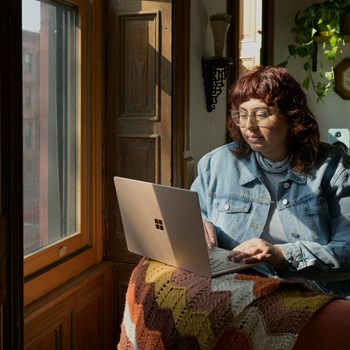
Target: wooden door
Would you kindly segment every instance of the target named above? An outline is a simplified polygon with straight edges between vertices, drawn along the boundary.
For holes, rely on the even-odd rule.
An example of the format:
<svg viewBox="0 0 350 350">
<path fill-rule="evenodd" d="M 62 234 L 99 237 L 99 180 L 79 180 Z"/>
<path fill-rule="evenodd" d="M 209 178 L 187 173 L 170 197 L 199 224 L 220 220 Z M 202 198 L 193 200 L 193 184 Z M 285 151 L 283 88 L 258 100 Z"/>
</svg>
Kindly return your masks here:
<svg viewBox="0 0 350 350">
<path fill-rule="evenodd" d="M 113 52 L 113 63 L 108 64 L 108 80 L 107 91 L 109 124 L 108 129 L 111 142 L 109 146 L 115 151 L 112 157 L 114 165 L 113 174 L 148 181 L 170 185 L 171 181 L 171 79 L 171 31 L 171 2 L 128 0 L 117 0 L 109 3 L 114 6 L 113 11 L 108 11 L 109 15 L 114 15 L 114 21 L 110 23 L 107 42 L 109 52 Z M 108 41 L 112 34 L 113 44 Z M 112 178 L 106 180 L 112 182 Z"/>
<path fill-rule="evenodd" d="M 106 114 L 106 197 L 108 204 L 108 228 L 116 237 L 115 246 L 111 247 L 115 260 L 127 263 L 135 263 L 138 258 L 127 251 L 113 183 L 113 176 L 117 175 L 130 178 L 171 185 L 171 123 L 172 119 L 171 106 L 172 101 L 171 96 L 172 81 L 171 76 L 171 2 L 128 0 L 108 1 L 108 25 L 106 41 L 107 51 L 106 101 L 107 105 Z"/>
<path fill-rule="evenodd" d="M 106 102 L 105 177 L 107 258 L 116 262 L 115 290 L 116 289 L 117 323 L 121 322 L 125 297 L 125 292 L 131 271 L 141 257 L 127 251 L 113 180 L 115 175 L 168 185 L 172 184 L 172 79 L 172 1 L 108 0 L 106 4 L 107 21 L 106 26 Z"/>
</svg>

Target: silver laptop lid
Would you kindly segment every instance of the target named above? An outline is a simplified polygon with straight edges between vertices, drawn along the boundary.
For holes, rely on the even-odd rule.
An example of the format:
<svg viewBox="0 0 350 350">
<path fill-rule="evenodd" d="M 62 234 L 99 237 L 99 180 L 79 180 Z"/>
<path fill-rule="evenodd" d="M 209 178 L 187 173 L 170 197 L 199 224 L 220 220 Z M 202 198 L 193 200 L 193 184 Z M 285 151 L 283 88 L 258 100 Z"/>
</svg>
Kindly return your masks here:
<svg viewBox="0 0 350 350">
<path fill-rule="evenodd" d="M 134 253 L 203 275 L 210 276 L 211 272 L 200 209 L 197 192 L 145 182 L 121 177 L 113 177 L 116 189 L 128 250 Z"/>
</svg>

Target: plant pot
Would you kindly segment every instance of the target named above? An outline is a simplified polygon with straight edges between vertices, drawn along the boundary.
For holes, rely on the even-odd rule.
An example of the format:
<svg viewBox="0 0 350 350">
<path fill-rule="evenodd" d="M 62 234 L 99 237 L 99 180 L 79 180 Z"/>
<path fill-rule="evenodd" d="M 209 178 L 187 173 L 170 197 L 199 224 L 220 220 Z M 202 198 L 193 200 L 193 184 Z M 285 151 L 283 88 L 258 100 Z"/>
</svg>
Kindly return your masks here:
<svg viewBox="0 0 350 350">
<path fill-rule="evenodd" d="M 227 33 L 230 25 L 231 24 L 226 21 L 216 20 L 212 20 L 210 23 L 212 29 L 214 42 L 214 52 L 216 57 L 223 57 L 224 50 L 225 46 Z"/>
</svg>

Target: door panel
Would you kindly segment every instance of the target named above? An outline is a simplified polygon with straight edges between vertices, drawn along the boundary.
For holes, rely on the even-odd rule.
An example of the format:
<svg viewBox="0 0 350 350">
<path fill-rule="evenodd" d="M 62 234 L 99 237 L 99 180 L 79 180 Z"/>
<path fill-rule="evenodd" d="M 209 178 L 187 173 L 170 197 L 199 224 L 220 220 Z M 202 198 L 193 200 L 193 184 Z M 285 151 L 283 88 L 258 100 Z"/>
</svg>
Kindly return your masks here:
<svg viewBox="0 0 350 350">
<path fill-rule="evenodd" d="M 126 244 L 113 181 L 115 175 L 167 185 L 172 185 L 172 21 L 172 1 L 108 0 L 105 5 L 108 18 L 106 29 L 106 129 L 105 187 L 106 199 L 106 257 L 115 262 L 115 285 L 117 308 L 115 313 L 118 317 L 117 324 L 120 324 L 124 306 L 125 292 L 133 266 L 139 261 L 140 257 L 128 251 Z"/>
<path fill-rule="evenodd" d="M 160 135 L 152 136 L 133 135 L 135 136 L 120 136 L 117 140 L 118 144 L 117 146 L 120 151 L 120 155 L 117 160 L 118 168 L 117 173 L 125 177 L 143 180 L 154 181 L 157 171 L 157 165 L 159 162 L 158 157 L 160 145 Z M 154 163 L 154 167 L 150 166 Z"/>
<path fill-rule="evenodd" d="M 113 261 L 127 263 L 136 263 L 139 258 L 127 250 L 112 177 L 116 175 L 147 181 L 171 185 L 172 103 L 172 61 L 171 56 L 172 32 L 171 27 L 172 3 L 168 1 L 135 1 L 110 0 L 107 4 L 107 11 L 108 15 L 106 44 L 106 65 L 107 69 L 106 82 L 106 194 L 108 231 L 106 236 L 112 239 L 108 244 L 109 252 Z"/>
<path fill-rule="evenodd" d="M 139 119 L 148 120 L 152 118 L 159 121 L 158 108 L 158 92 L 160 87 L 157 83 L 159 75 L 158 63 L 159 41 L 159 12 L 118 16 L 119 18 L 119 35 L 120 59 L 121 63 L 119 72 L 122 94 L 120 101 L 120 117 L 135 117 Z"/>
<path fill-rule="evenodd" d="M 116 102 L 116 118 L 112 127 L 115 132 L 115 148 L 118 161 L 115 174 L 152 182 L 170 185 L 171 181 L 171 43 L 171 4 L 167 2 L 137 1 L 117 1 L 117 38 L 118 50 L 116 54 L 118 92 L 115 96 Z"/>
<path fill-rule="evenodd" d="M 189 63 L 190 41 L 190 13 L 191 3 L 187 0 L 160 0 L 156 1 L 128 0 L 106 0 L 106 8 L 106 91 L 105 148 L 106 258 L 116 263 L 114 284 L 116 306 L 117 326 L 121 323 L 124 308 L 125 294 L 132 270 L 141 257 L 128 252 L 121 222 L 112 176 L 117 175 L 169 185 L 188 188 L 191 183 L 194 171 L 192 158 L 189 149 Z"/>
</svg>

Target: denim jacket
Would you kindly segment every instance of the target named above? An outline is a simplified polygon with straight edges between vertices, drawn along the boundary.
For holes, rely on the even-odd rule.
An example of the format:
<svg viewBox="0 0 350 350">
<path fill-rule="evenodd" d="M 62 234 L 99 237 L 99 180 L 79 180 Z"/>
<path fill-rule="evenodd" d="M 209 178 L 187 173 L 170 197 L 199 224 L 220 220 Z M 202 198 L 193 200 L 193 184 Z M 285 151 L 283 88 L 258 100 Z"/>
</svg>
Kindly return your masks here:
<svg viewBox="0 0 350 350">
<path fill-rule="evenodd" d="M 350 299 L 350 157 L 340 148 L 322 142 L 320 154 L 313 171 L 306 176 L 289 169 L 286 179 L 278 184 L 276 205 L 287 242 L 280 245 L 288 263 L 284 271 L 274 269 L 266 264 L 266 273 L 272 273 L 281 277 L 300 279 L 319 291 L 342 295 Z M 271 198 L 253 153 L 243 159 L 238 159 L 231 153 L 236 144 L 230 143 L 214 150 L 203 157 L 198 164 L 198 175 L 190 189 L 198 193 L 203 218 L 211 222 L 216 230 L 219 246 L 232 249 L 242 242 L 255 237 L 260 237 L 268 217 Z"/>
</svg>

